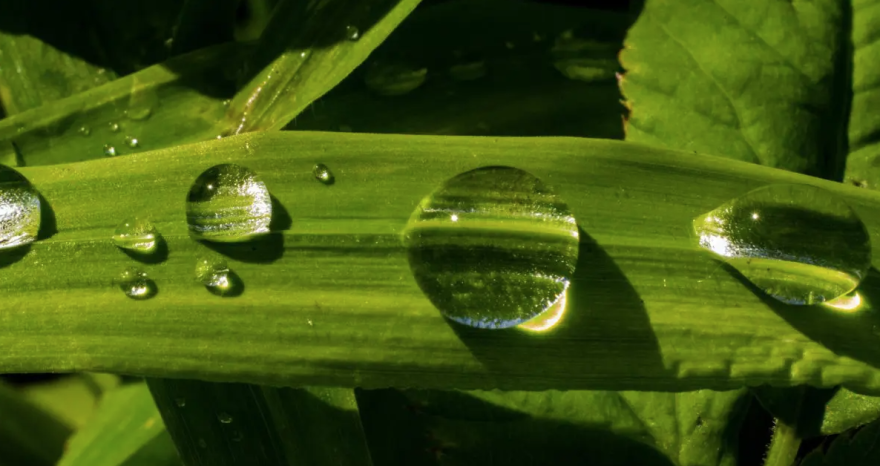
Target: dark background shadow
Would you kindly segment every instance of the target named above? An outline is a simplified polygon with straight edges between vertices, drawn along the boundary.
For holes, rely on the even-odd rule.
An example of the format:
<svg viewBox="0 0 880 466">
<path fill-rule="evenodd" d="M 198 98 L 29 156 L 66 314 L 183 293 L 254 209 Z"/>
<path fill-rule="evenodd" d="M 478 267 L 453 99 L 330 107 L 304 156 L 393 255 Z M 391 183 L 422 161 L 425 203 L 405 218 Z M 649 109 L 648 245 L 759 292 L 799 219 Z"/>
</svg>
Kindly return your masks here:
<svg viewBox="0 0 880 466">
<path fill-rule="evenodd" d="M 571 373 L 579 371 L 583 376 L 597 379 L 614 378 L 618 385 L 626 379 L 635 378 L 668 377 L 668 372 L 664 367 L 659 347 L 642 301 L 625 276 L 606 252 L 585 232 L 579 229 L 580 239 L 577 264 L 568 292 L 567 310 L 560 323 L 552 330 L 545 333 L 528 332 L 515 328 L 492 330 L 472 328 L 446 320 L 477 359 L 483 363 L 490 373 L 503 374 L 507 377 L 515 374 L 542 375 L 549 379 L 558 379 L 556 388 L 565 389 L 566 380 L 571 380 Z M 540 367 L 534 367 L 521 361 L 547 361 Z M 635 361 L 632 365 L 621 367 L 620 361 Z M 607 354 L 607 358 L 599 358 L 596 354 Z"/>
</svg>

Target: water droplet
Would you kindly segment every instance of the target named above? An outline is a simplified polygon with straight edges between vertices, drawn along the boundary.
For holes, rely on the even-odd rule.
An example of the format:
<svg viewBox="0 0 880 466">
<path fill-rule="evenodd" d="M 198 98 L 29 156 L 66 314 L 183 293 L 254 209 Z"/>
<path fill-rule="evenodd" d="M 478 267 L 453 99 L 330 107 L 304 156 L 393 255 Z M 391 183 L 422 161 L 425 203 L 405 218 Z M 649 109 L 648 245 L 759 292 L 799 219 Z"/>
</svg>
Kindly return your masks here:
<svg viewBox="0 0 880 466">
<path fill-rule="evenodd" d="M 90 135 L 91 134 L 91 130 L 88 126 L 84 125 L 78 129 L 78 133 L 82 136 L 86 137 Z"/>
<path fill-rule="evenodd" d="M 347 40 L 356 41 L 360 38 L 360 32 L 358 28 L 354 26 L 348 25 L 345 30 Z"/>
<path fill-rule="evenodd" d="M 38 193 L 26 178 L 13 169 L 0 164 L 0 249 L 12 248 L 31 243 L 36 239 L 40 227 L 41 211 L 41 206 Z"/>
<path fill-rule="evenodd" d="M 115 147 L 108 144 L 105 144 L 103 150 L 104 155 L 109 157 L 113 157 L 117 155 L 117 151 Z"/>
<path fill-rule="evenodd" d="M 234 274 L 230 270 L 225 259 L 210 257 L 197 260 L 195 270 L 196 279 L 211 292 L 221 296 L 229 294 L 238 288 L 238 284 Z"/>
<path fill-rule="evenodd" d="M 112 132 L 117 132 L 120 130 L 120 126 L 118 123 L 114 122 L 110 122 L 108 125 L 108 129 Z"/>
<path fill-rule="evenodd" d="M 374 62 L 368 69 L 365 75 L 365 83 L 370 90 L 380 95 L 387 96 L 403 95 L 412 91 L 420 86 L 426 81 L 427 73 L 427 68 L 421 67 L 415 67 L 400 63 L 395 63 L 385 64 L 378 62 Z"/>
<path fill-rule="evenodd" d="M 129 120 L 140 121 L 145 120 L 151 116 L 154 108 L 159 104 L 159 97 L 155 85 L 147 83 L 140 79 L 135 75 L 132 82 L 128 102 L 128 107 L 125 111 L 125 115 Z"/>
<path fill-rule="evenodd" d="M 185 398 L 176 398 L 175 401 L 176 406 L 182 408 L 186 406 L 186 402 Z"/>
<path fill-rule="evenodd" d="M 222 412 L 218 413 L 217 417 L 220 422 L 224 424 L 229 424 L 233 422 L 233 417 L 227 413 L 225 412 Z"/>
<path fill-rule="evenodd" d="M 322 183 L 327 185 L 331 185 L 335 182 L 335 178 L 333 174 L 330 170 L 326 165 L 322 163 L 317 163 L 313 168 L 313 174 L 316 179 Z"/>
<path fill-rule="evenodd" d="M 486 65 L 484 60 L 475 60 L 456 64 L 450 67 L 449 72 L 450 77 L 459 81 L 469 81 L 478 79 L 486 75 Z"/>
<path fill-rule="evenodd" d="M 781 184 L 757 189 L 731 201 L 695 219 L 693 224 L 701 247 L 713 253 L 740 272 L 748 280 L 771 296 L 790 304 L 817 304 L 838 298 L 854 290 L 866 275 L 871 263 L 871 249 L 869 235 L 862 221 L 844 201 L 827 191 L 809 185 Z"/>
<path fill-rule="evenodd" d="M 136 148 L 140 145 L 138 139 L 131 136 L 126 136 L 125 138 L 125 142 L 128 147 L 132 148 Z"/>
<path fill-rule="evenodd" d="M 127 219 L 118 225 L 112 237 L 113 241 L 118 247 L 140 253 L 150 253 L 156 250 L 157 241 L 159 236 L 158 232 L 149 220 L 138 217 Z"/>
<path fill-rule="evenodd" d="M 509 167 L 490 167 L 470 171 L 454 177 L 422 201 L 411 217 L 404 235 L 411 268 L 421 289 L 444 316 L 459 323 L 479 328 L 509 328 L 530 320 L 558 303 L 566 291 L 578 257 L 578 232 L 575 220 L 565 203 L 548 187 L 531 174 Z"/>
<path fill-rule="evenodd" d="M 221 164 L 206 170 L 195 180 L 188 194 L 186 206 L 187 220 L 190 232 L 195 238 L 220 242 L 231 242 L 244 241 L 269 232 L 269 225 L 272 213 L 271 199 L 268 190 L 257 174 L 245 167 L 233 164 Z"/>
<path fill-rule="evenodd" d="M 153 297 L 157 292 L 157 288 L 155 282 L 148 278 L 147 274 L 139 269 L 135 268 L 128 268 L 121 273 L 119 277 L 119 285 L 123 292 L 130 298 L 138 300 L 144 300 Z"/>
</svg>

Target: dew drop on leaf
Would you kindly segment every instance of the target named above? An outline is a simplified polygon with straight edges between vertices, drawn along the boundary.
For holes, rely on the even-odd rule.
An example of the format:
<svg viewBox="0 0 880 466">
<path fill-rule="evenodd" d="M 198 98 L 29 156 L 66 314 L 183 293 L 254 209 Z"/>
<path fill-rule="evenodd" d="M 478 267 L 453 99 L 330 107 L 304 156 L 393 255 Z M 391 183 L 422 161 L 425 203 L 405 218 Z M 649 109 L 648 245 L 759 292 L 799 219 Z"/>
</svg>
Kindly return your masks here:
<svg viewBox="0 0 880 466">
<path fill-rule="evenodd" d="M 135 217 L 124 220 L 118 225 L 112 237 L 116 246 L 139 253 L 150 253 L 155 252 L 159 235 L 156 229 L 149 220 L 143 218 Z"/>
<path fill-rule="evenodd" d="M 84 137 L 88 137 L 91 133 L 91 129 L 87 126 L 83 124 L 77 131 L 80 135 Z"/>
<path fill-rule="evenodd" d="M 146 273 L 139 269 L 131 267 L 125 270 L 119 275 L 119 285 L 123 292 L 130 298 L 138 300 L 143 300 L 151 298 L 156 295 L 158 290 L 156 284 L 148 277 Z"/>
<path fill-rule="evenodd" d="M 241 286 L 236 277 L 231 271 L 225 259 L 217 257 L 205 257 L 197 260 L 195 268 L 195 276 L 197 281 L 203 285 L 214 294 L 222 296 L 234 293 Z"/>
<path fill-rule="evenodd" d="M 224 424 L 229 424 L 233 422 L 233 417 L 227 413 L 225 412 L 221 412 L 217 414 L 218 421 Z"/>
<path fill-rule="evenodd" d="M 41 205 L 38 193 L 26 178 L 17 171 L 4 165 L 0 165 L 0 249 L 7 249 L 29 244 L 35 240 L 39 231 L 41 216 Z"/>
<path fill-rule="evenodd" d="M 406 94 L 421 86 L 426 80 L 428 70 L 424 67 L 409 66 L 402 63 L 389 63 L 373 62 L 367 71 L 364 77 L 364 81 L 369 89 L 379 95 L 386 96 L 394 96 Z"/>
<path fill-rule="evenodd" d="M 316 180 L 322 183 L 327 185 L 331 185 L 335 182 L 335 178 L 333 174 L 330 170 L 326 165 L 322 163 L 317 163 L 313 168 L 313 174 Z"/>
<path fill-rule="evenodd" d="M 176 398 L 175 401 L 176 406 L 180 408 L 182 408 L 186 406 L 186 399 L 184 398 Z"/>
<path fill-rule="evenodd" d="M 120 126 L 118 123 L 114 122 L 110 122 L 109 124 L 108 122 L 108 129 L 112 132 L 117 132 L 120 130 Z"/>
<path fill-rule="evenodd" d="M 349 40 L 353 41 L 357 41 L 360 37 L 360 32 L 358 28 L 354 26 L 348 25 L 345 30 L 346 38 Z"/>
<path fill-rule="evenodd" d="M 110 145 L 104 145 L 103 150 L 104 155 L 109 157 L 113 157 L 117 155 L 117 151 L 115 147 Z"/>
<path fill-rule="evenodd" d="M 126 145 L 131 148 L 135 148 L 139 147 L 139 141 L 138 139 L 131 136 L 126 136 L 124 140 L 125 140 Z"/>
<path fill-rule="evenodd" d="M 270 195 L 266 187 L 257 174 L 245 167 L 233 164 L 221 164 L 206 170 L 195 180 L 189 191 L 186 204 L 186 213 L 189 230 L 194 238 L 218 242 L 232 242 L 245 241 L 269 232 L 272 210 L 272 205 Z"/>
<path fill-rule="evenodd" d="M 756 189 L 694 219 L 693 226 L 700 245 L 734 268 L 754 285 L 773 297 L 788 304 L 805 305 L 818 304 L 836 299 L 854 290 L 866 275 L 871 263 L 871 245 L 866 227 L 854 211 L 841 199 L 830 192 L 809 185 L 779 184 Z"/>
<path fill-rule="evenodd" d="M 521 170 L 507 167 L 488 167 L 467 172 L 452 178 L 421 202 L 411 217 L 404 234 L 411 269 L 420 288 L 444 316 L 456 322 L 473 327 L 495 329 L 512 327 L 531 320 L 563 299 L 576 265 L 579 241 L 576 222 L 565 203 L 539 179 Z"/>
</svg>

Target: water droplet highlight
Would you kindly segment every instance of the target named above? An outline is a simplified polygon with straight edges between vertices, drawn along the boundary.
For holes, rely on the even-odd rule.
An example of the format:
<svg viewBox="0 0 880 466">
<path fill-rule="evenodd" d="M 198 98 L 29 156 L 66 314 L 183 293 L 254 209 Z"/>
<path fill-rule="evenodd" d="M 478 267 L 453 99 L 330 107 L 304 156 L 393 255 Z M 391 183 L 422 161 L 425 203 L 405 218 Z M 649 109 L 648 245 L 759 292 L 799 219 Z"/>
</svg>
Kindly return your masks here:
<svg viewBox="0 0 880 466">
<path fill-rule="evenodd" d="M 118 123 L 114 122 L 110 122 L 109 124 L 108 122 L 108 129 L 112 132 L 117 132 L 120 130 L 120 126 Z"/>
<path fill-rule="evenodd" d="M 394 63 L 386 64 L 378 62 L 374 62 L 368 69 L 364 79 L 365 83 L 370 90 L 382 96 L 394 96 L 407 94 L 419 87 L 426 81 L 427 73 L 427 68 L 421 67 L 415 67 L 400 63 Z"/>
<path fill-rule="evenodd" d="M 225 412 L 221 412 L 217 414 L 218 421 L 224 424 L 231 424 L 233 421 L 233 417 L 227 413 Z"/>
<path fill-rule="evenodd" d="M 335 182 L 335 178 L 333 174 L 325 164 L 319 163 L 313 167 L 313 174 L 316 180 L 322 183 L 327 185 L 331 185 Z"/>
<path fill-rule="evenodd" d="M 8 249 L 32 243 L 37 237 L 41 219 L 41 205 L 38 193 L 24 176 L 10 167 L 0 165 L 0 249 Z"/>
<path fill-rule="evenodd" d="M 235 293 L 240 285 L 236 277 L 229 268 L 226 260 L 221 258 L 210 257 L 206 258 L 202 258 L 196 261 L 195 274 L 196 280 L 206 287 L 212 293 L 222 296 Z"/>
<path fill-rule="evenodd" d="M 620 67 L 617 57 L 618 47 L 611 46 L 606 42 L 591 40 L 575 37 L 572 31 L 565 31 L 557 37 L 551 50 L 551 54 L 554 67 L 564 76 L 569 79 L 588 82 L 605 81 L 615 79 Z"/>
<path fill-rule="evenodd" d="M 110 145 L 104 145 L 103 150 L 104 155 L 109 157 L 113 157 L 117 155 L 117 151 L 115 147 Z"/>
<path fill-rule="evenodd" d="M 81 136 L 86 137 L 90 135 L 91 134 L 91 130 L 88 126 L 82 125 L 77 131 Z"/>
<path fill-rule="evenodd" d="M 139 147 L 139 141 L 138 139 L 131 136 L 126 136 L 125 138 L 125 142 L 127 146 L 131 148 L 135 148 Z"/>
<path fill-rule="evenodd" d="M 730 265 L 756 286 L 771 296 L 788 304 L 813 305 L 836 299 L 854 290 L 866 275 L 871 263 L 871 248 L 869 235 L 862 221 L 844 201 L 828 191 L 808 185 L 780 184 L 757 189 L 694 219 L 693 226 L 701 247 L 713 253 Z"/>
<path fill-rule="evenodd" d="M 349 40 L 353 41 L 357 41 L 360 37 L 360 32 L 358 28 L 354 26 L 348 25 L 345 30 L 346 38 Z"/>
<path fill-rule="evenodd" d="M 135 268 L 128 268 L 121 273 L 119 277 L 119 285 L 123 292 L 130 298 L 138 300 L 143 300 L 148 299 L 156 295 L 157 289 L 155 282 L 148 278 L 147 274 L 139 269 Z"/>
<path fill-rule="evenodd" d="M 511 167 L 488 167 L 467 172 L 454 177 L 422 201 L 411 217 L 404 234 L 410 266 L 421 289 L 442 314 L 453 321 L 473 327 L 498 329 L 512 327 L 529 321 L 560 302 L 564 297 L 577 262 L 579 238 L 575 220 L 565 203 L 547 186 L 531 174 Z"/>
<path fill-rule="evenodd" d="M 271 198 L 267 189 L 256 173 L 245 167 L 233 164 L 221 164 L 206 170 L 195 180 L 188 194 L 186 206 L 187 221 L 190 233 L 198 239 L 220 242 L 233 242 L 244 241 L 269 232 L 269 228 L 272 212 Z"/>
<path fill-rule="evenodd" d="M 186 406 L 186 402 L 185 398 L 176 398 L 175 401 L 176 406 L 182 408 Z"/>
<path fill-rule="evenodd" d="M 150 253 L 155 252 L 159 235 L 156 229 L 149 220 L 142 218 L 137 217 L 126 219 L 117 226 L 112 238 L 116 246 L 139 253 Z"/>
</svg>

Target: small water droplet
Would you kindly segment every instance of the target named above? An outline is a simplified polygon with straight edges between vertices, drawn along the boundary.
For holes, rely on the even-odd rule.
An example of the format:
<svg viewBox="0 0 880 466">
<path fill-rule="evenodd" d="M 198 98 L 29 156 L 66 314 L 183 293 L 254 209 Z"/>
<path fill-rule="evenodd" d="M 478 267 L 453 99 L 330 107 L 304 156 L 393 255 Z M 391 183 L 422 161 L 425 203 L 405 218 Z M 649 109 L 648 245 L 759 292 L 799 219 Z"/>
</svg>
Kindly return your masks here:
<svg viewBox="0 0 880 466">
<path fill-rule="evenodd" d="M 724 204 L 714 210 L 696 218 L 693 225 L 701 247 L 713 253 L 740 272 L 748 280 L 771 296 L 785 303 L 807 305 L 817 304 L 838 298 L 854 290 L 866 275 L 871 263 L 870 237 L 860 218 L 842 199 L 822 189 L 807 185 L 779 184 L 757 189 Z"/>
<path fill-rule="evenodd" d="M 234 273 L 231 272 L 225 259 L 213 257 L 205 257 L 196 261 L 195 274 L 196 280 L 206 287 L 212 293 L 222 296 L 231 294 L 238 289 L 240 285 Z"/>
<path fill-rule="evenodd" d="M 91 134 L 91 130 L 88 126 L 84 125 L 78 129 L 78 133 L 82 136 L 86 137 L 90 135 Z"/>
<path fill-rule="evenodd" d="M 228 107 L 230 105 L 231 101 L 231 99 L 226 99 L 222 101 L 222 105 L 225 107 Z"/>
<path fill-rule="evenodd" d="M 175 401 L 176 406 L 182 408 L 186 406 L 186 402 L 185 398 L 176 398 Z"/>
<path fill-rule="evenodd" d="M 153 297 L 157 292 L 157 288 L 155 282 L 148 278 L 147 274 L 141 270 L 133 267 L 125 270 L 119 275 L 119 285 L 123 292 L 130 298 L 138 300 L 144 300 Z"/>
<path fill-rule="evenodd" d="M 404 234 L 411 269 L 420 288 L 445 317 L 462 324 L 482 328 L 508 328 L 527 322 L 558 303 L 567 290 L 578 256 L 578 232 L 575 220 L 565 203 L 536 177 L 521 170 L 508 167 L 491 167 L 470 171 L 454 177 L 422 201 L 410 219 Z"/>
<path fill-rule="evenodd" d="M 387 96 L 393 96 L 406 94 L 421 86 L 426 81 L 427 73 L 427 68 L 411 66 L 401 63 L 391 63 L 387 64 L 378 62 L 374 62 L 368 69 L 365 75 L 365 83 L 370 90 L 380 95 Z"/>
<path fill-rule="evenodd" d="M 139 145 L 139 141 L 138 139 L 131 136 L 126 136 L 125 138 L 125 142 L 128 147 L 133 148 L 137 148 Z"/>
<path fill-rule="evenodd" d="M 360 38 L 360 32 L 358 28 L 354 26 L 348 25 L 345 30 L 347 40 L 356 41 Z"/>
<path fill-rule="evenodd" d="M 233 417 L 227 413 L 225 412 L 221 412 L 217 414 L 218 421 L 224 424 L 229 424 L 233 422 Z"/>
<path fill-rule="evenodd" d="M 198 239 L 221 242 L 233 242 L 244 241 L 269 232 L 269 228 L 272 212 L 272 204 L 268 190 L 257 174 L 245 167 L 233 164 L 221 164 L 206 170 L 195 180 L 188 194 L 186 206 L 187 221 L 190 233 Z"/>
<path fill-rule="evenodd" d="M 113 241 L 118 247 L 140 253 L 151 253 L 155 251 L 159 235 L 156 229 L 149 220 L 143 218 L 136 217 L 125 220 L 118 225 L 112 237 Z"/>
<path fill-rule="evenodd" d="M 29 181 L 17 171 L 4 165 L 0 165 L 0 249 L 7 249 L 29 244 L 35 240 L 39 231 L 41 216 L 41 205 L 38 194 Z"/>
<path fill-rule="evenodd" d="M 108 144 L 105 144 L 103 148 L 103 152 L 105 156 L 112 157 L 113 157 L 117 155 L 117 151 L 115 147 Z"/>
<path fill-rule="evenodd" d="M 112 132 L 117 132 L 120 130 L 120 126 L 118 123 L 114 122 L 110 122 L 108 125 L 108 129 Z"/>
<path fill-rule="evenodd" d="M 620 65 L 617 59 L 617 47 L 611 47 L 609 43 L 575 37 L 571 31 L 565 31 L 557 37 L 551 50 L 551 55 L 554 67 L 565 77 L 572 80 L 591 82 L 612 80 L 617 78 L 617 73 L 620 69 Z"/>
<path fill-rule="evenodd" d="M 450 67 L 449 74 L 452 79 L 460 81 L 466 81 L 475 80 L 485 76 L 487 71 L 485 61 L 483 60 L 473 60 L 456 64 Z"/>
<path fill-rule="evenodd" d="M 316 179 L 322 183 L 327 185 L 331 185 L 335 182 L 335 178 L 333 174 L 330 170 L 326 165 L 322 163 L 317 163 L 313 168 L 313 174 Z"/>
</svg>

